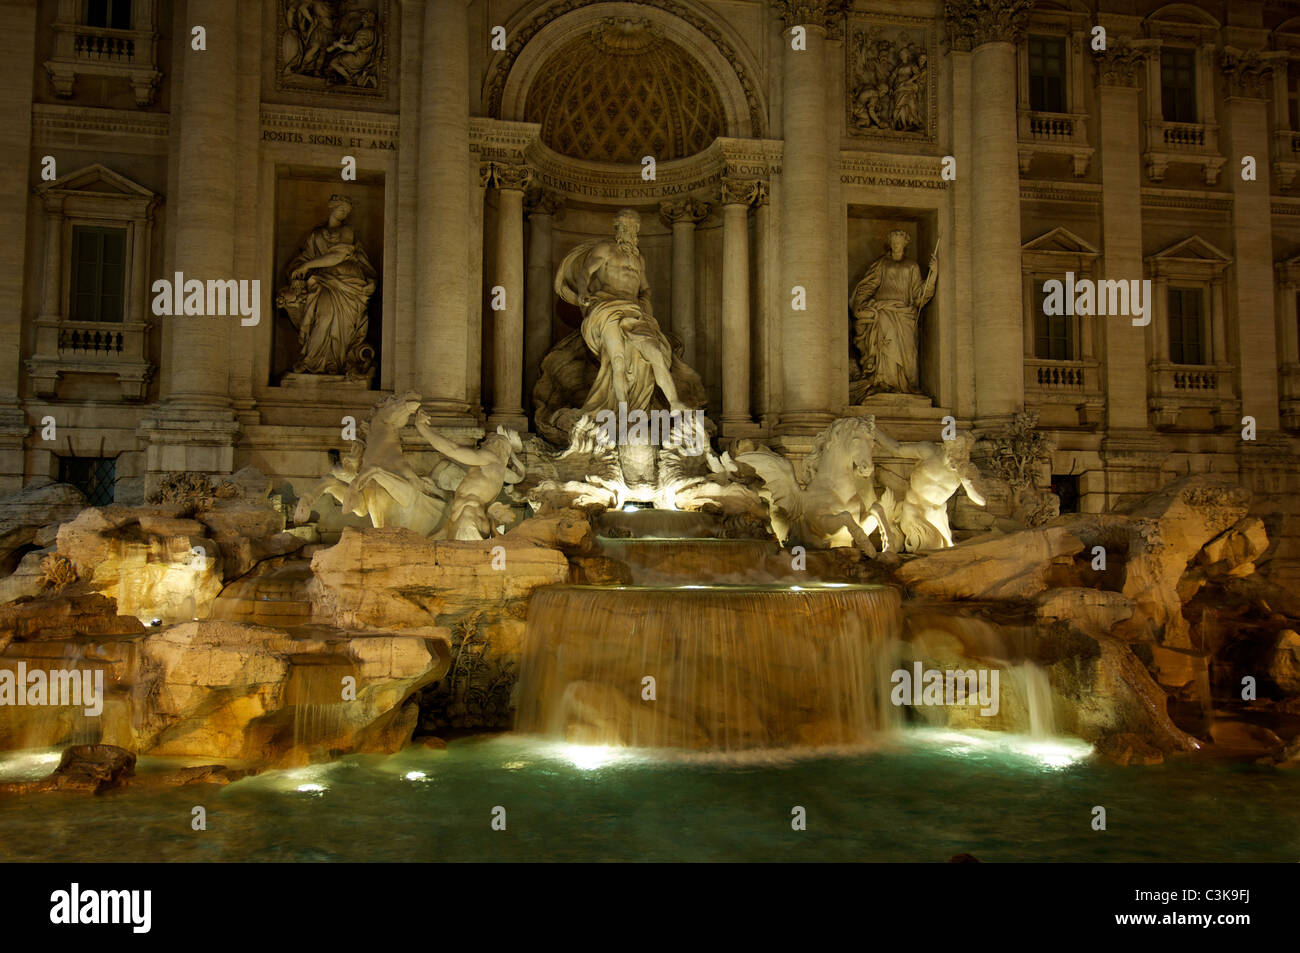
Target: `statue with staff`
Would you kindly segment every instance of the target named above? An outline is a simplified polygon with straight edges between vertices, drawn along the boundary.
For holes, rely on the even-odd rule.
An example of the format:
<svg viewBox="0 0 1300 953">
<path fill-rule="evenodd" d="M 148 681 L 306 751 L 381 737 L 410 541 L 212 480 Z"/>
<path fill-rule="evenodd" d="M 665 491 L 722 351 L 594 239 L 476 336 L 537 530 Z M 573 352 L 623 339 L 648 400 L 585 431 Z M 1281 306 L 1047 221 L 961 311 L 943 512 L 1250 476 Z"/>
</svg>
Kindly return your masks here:
<svg viewBox="0 0 1300 953">
<path fill-rule="evenodd" d="M 924 281 L 917 263 L 903 258 L 911 237 L 901 229 L 888 233 L 886 253 L 872 263 L 853 291 L 851 306 L 854 319 L 855 341 L 860 355 L 859 376 L 854 390 L 865 396 L 876 393 L 920 394 L 918 322 L 921 310 L 933 297 L 937 283 L 939 242 L 937 238 Z"/>
</svg>

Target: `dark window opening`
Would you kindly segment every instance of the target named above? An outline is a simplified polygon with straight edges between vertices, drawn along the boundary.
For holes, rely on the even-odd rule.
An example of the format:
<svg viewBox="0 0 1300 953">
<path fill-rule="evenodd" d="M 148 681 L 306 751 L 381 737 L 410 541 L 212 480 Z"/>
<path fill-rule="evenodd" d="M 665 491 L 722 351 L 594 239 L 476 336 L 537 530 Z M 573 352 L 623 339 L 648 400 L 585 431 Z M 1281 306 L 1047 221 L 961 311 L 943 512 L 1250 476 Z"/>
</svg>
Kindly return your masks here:
<svg viewBox="0 0 1300 953">
<path fill-rule="evenodd" d="M 1060 502 L 1059 509 L 1060 513 L 1079 513 L 1080 485 L 1079 475 L 1054 474 L 1051 477 L 1050 489 L 1058 498 Z"/>
<path fill-rule="evenodd" d="M 128 30 L 132 29 L 132 0 L 86 0 L 85 17 L 84 24 L 92 27 Z"/>
<path fill-rule="evenodd" d="M 1161 52 L 1161 82 L 1163 119 L 1168 122 L 1193 123 L 1198 122 L 1195 91 L 1195 61 L 1196 51 L 1188 49 L 1166 49 Z"/>
<path fill-rule="evenodd" d="M 1170 288 L 1168 294 L 1170 361 L 1176 364 L 1198 365 L 1205 363 L 1204 340 L 1202 330 L 1202 313 L 1203 293 L 1201 289 L 1187 288 Z"/>
<path fill-rule="evenodd" d="M 1071 317 L 1067 315 L 1049 315 L 1044 313 L 1043 303 L 1045 298 L 1044 282 L 1037 280 L 1034 284 L 1034 298 L 1037 305 L 1034 317 L 1035 340 L 1034 347 L 1034 354 L 1037 359 L 1044 360 L 1070 361 L 1075 360 Z"/>
<path fill-rule="evenodd" d="M 1030 108 L 1035 111 L 1058 113 L 1066 113 L 1065 80 L 1066 46 L 1064 37 L 1032 36 L 1028 40 L 1028 61 Z"/>
<path fill-rule="evenodd" d="M 1288 111 L 1289 127 L 1292 131 L 1300 130 L 1300 64 L 1290 63 L 1287 68 Z"/>
<path fill-rule="evenodd" d="M 72 240 L 72 268 L 70 298 L 70 319 L 76 321 L 103 322 L 121 322 L 123 318 L 126 229 L 85 226 L 74 226 Z"/>
<path fill-rule="evenodd" d="M 91 506 L 102 506 L 113 502 L 116 479 L 116 458 L 63 456 L 59 458 L 59 482 L 67 483 L 75 486 L 83 492 Z"/>
</svg>

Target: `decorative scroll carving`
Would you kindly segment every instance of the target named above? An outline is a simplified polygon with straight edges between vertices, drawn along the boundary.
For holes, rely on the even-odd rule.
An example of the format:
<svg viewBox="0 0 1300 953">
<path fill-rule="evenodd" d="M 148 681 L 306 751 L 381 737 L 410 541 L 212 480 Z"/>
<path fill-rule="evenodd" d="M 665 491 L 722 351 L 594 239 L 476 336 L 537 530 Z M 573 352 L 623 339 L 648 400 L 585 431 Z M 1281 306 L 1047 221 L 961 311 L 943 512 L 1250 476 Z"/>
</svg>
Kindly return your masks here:
<svg viewBox="0 0 1300 953">
<path fill-rule="evenodd" d="M 482 166 L 480 172 L 480 184 L 485 187 L 501 190 L 513 190 L 522 191 L 529 185 L 532 179 L 532 170 L 526 166 L 489 162 Z"/>
</svg>

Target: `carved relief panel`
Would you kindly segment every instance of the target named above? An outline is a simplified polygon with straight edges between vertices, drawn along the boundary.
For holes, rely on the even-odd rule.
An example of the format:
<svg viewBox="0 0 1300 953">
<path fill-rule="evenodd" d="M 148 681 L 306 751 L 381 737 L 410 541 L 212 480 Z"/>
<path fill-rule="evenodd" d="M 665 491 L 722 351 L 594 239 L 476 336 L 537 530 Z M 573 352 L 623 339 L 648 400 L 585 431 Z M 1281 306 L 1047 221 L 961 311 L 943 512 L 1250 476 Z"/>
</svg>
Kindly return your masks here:
<svg viewBox="0 0 1300 953">
<path fill-rule="evenodd" d="M 847 128 L 851 136 L 867 138 L 894 138 L 934 140 L 936 128 L 936 78 L 937 59 L 934 28 L 930 21 L 916 18 L 853 17 L 849 21 L 845 45 L 846 60 Z"/>
<path fill-rule="evenodd" d="M 389 23 L 389 0 L 277 0 L 277 45 L 276 76 L 279 89 L 299 91 L 330 91 L 379 96 L 386 94 L 386 53 Z"/>
</svg>

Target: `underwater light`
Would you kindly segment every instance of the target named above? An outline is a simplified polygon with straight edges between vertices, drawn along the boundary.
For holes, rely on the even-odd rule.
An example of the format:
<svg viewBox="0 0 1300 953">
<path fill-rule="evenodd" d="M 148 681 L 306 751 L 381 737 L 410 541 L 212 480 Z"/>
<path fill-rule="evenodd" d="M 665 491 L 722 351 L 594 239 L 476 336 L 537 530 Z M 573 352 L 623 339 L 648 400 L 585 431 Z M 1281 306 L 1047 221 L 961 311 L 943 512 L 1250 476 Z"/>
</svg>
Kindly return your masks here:
<svg viewBox="0 0 1300 953">
<path fill-rule="evenodd" d="M 327 790 L 326 786 L 316 783 L 305 783 L 297 786 L 296 791 L 300 793 L 311 793 L 313 794 L 322 793 Z"/>
<path fill-rule="evenodd" d="M 420 771 L 410 771 L 403 775 L 404 780 L 413 781 L 419 781 L 427 779 L 427 773 Z"/>
<path fill-rule="evenodd" d="M 617 759 L 617 750 L 609 746 L 565 745 L 562 751 L 563 756 L 572 764 L 580 770 L 594 770 Z"/>
</svg>

